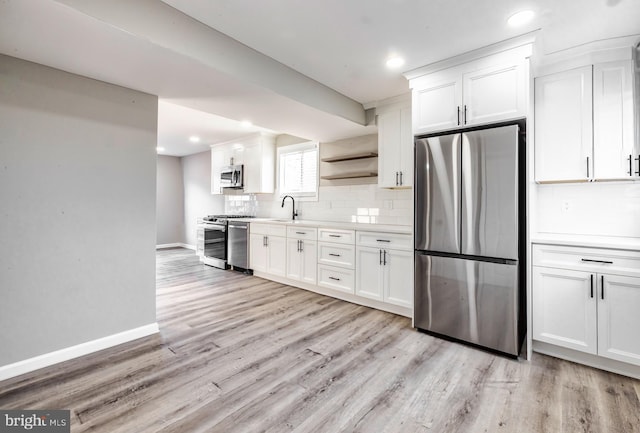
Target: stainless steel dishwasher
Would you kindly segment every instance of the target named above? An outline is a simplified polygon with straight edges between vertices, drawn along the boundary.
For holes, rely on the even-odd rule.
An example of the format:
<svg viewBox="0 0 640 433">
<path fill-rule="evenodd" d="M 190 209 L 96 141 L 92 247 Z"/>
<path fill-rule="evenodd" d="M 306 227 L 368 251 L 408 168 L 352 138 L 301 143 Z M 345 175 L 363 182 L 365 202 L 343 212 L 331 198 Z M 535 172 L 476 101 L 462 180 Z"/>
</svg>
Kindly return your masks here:
<svg viewBox="0 0 640 433">
<path fill-rule="evenodd" d="M 227 250 L 228 263 L 233 269 L 245 272 L 245 273 L 252 274 L 252 272 L 249 268 L 249 238 L 248 234 L 249 222 L 230 220 L 228 222 L 228 252 Z"/>
</svg>

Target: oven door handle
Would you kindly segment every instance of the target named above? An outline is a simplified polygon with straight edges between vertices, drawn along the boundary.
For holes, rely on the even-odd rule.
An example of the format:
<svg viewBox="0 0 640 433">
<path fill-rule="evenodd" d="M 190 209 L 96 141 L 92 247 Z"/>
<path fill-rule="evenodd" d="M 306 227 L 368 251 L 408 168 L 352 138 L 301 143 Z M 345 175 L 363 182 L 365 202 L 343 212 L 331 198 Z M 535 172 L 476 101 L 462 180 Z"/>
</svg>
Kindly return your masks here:
<svg viewBox="0 0 640 433">
<path fill-rule="evenodd" d="M 229 224 L 228 226 L 229 228 L 233 228 L 247 230 L 247 226 L 237 225 L 233 225 Z"/>
<path fill-rule="evenodd" d="M 220 225 L 213 225 L 203 224 L 203 228 L 205 231 L 208 230 L 224 232 L 226 232 L 226 226 Z"/>
</svg>

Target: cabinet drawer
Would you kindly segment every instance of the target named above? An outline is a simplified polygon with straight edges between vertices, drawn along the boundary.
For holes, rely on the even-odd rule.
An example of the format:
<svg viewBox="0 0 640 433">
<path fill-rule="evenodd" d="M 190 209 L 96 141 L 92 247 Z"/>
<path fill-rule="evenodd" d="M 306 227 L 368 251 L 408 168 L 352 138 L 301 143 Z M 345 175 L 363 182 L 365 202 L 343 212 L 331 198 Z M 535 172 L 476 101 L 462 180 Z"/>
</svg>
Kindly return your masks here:
<svg viewBox="0 0 640 433">
<path fill-rule="evenodd" d="M 303 227 L 295 227 L 287 226 L 287 234 L 286 234 L 288 238 L 298 239 L 313 240 L 317 240 L 317 228 Z"/>
<path fill-rule="evenodd" d="M 339 243 L 346 244 L 355 244 L 355 231 L 351 230 L 328 229 L 320 228 L 318 234 L 318 240 L 323 241 Z"/>
<path fill-rule="evenodd" d="M 249 225 L 251 234 L 255 234 L 270 235 L 286 237 L 286 225 L 273 224 L 251 223 Z"/>
<path fill-rule="evenodd" d="M 399 249 L 412 250 L 412 235 L 408 234 L 390 233 L 379 232 L 357 231 L 357 244 L 360 246 L 368 246 L 378 248 L 384 248 Z"/>
<path fill-rule="evenodd" d="M 640 252 L 620 250 L 616 250 L 592 248 L 536 244 L 533 247 L 533 265 L 538 266 L 557 268 L 563 268 L 613 274 L 635 276 L 640 276 Z"/>
<path fill-rule="evenodd" d="M 349 268 L 353 269 L 355 260 L 355 247 L 352 245 L 330 243 L 320 242 L 318 249 L 318 263 Z"/>
<path fill-rule="evenodd" d="M 355 281 L 354 270 L 320 264 L 318 266 L 318 285 L 347 293 L 354 293 Z"/>
</svg>

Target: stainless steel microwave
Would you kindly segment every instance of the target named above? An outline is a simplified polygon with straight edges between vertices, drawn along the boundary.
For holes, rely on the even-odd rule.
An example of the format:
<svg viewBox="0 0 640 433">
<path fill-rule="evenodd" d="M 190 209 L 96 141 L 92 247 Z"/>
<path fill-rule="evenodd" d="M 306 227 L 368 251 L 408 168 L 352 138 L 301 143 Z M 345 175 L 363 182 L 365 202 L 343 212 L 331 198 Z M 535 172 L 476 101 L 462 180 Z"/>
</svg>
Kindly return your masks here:
<svg viewBox="0 0 640 433">
<path fill-rule="evenodd" d="M 222 188 L 226 188 L 243 189 L 243 165 L 231 165 L 222 168 L 220 175 L 220 183 Z"/>
</svg>

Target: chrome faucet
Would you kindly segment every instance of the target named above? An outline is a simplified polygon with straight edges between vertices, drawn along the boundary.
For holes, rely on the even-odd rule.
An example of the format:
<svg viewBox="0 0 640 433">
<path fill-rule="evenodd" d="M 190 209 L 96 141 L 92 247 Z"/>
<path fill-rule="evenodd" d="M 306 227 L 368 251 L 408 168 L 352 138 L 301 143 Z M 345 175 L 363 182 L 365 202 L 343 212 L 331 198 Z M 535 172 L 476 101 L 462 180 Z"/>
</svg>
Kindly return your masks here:
<svg viewBox="0 0 640 433">
<path fill-rule="evenodd" d="M 299 215 L 298 214 L 295 209 L 295 200 L 292 196 L 288 195 L 286 195 L 285 197 L 284 195 L 282 202 L 281 207 L 284 207 L 286 197 L 287 198 L 291 198 L 292 202 L 292 220 L 295 220 L 295 217 Z"/>
</svg>

